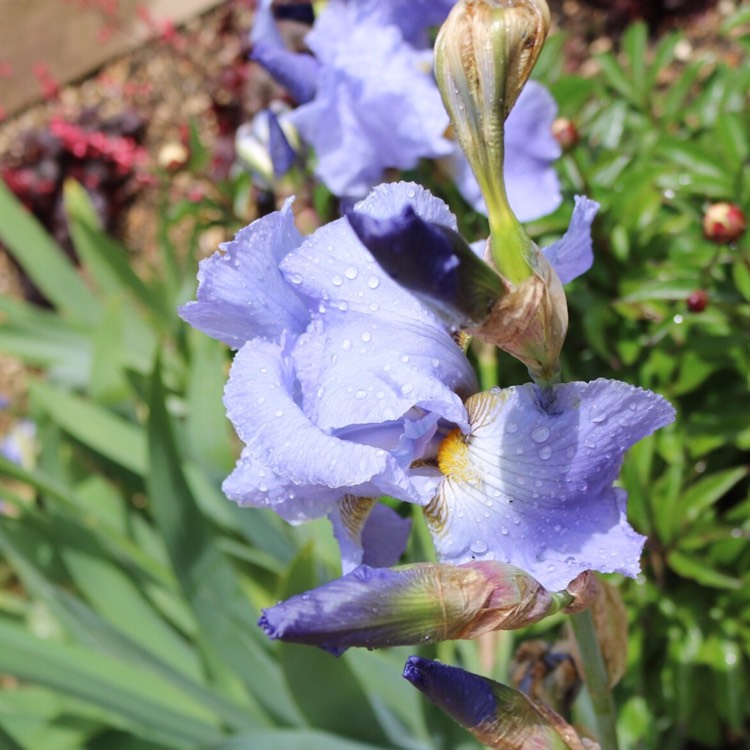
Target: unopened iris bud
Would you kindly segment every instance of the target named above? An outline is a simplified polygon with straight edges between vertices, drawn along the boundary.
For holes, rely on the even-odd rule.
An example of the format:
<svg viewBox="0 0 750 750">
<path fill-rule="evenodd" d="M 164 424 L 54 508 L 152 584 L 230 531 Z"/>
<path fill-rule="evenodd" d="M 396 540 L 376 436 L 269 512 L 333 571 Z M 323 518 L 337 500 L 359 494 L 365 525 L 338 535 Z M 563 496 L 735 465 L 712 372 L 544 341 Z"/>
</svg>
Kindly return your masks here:
<svg viewBox="0 0 750 750">
<path fill-rule="evenodd" d="M 555 272 L 529 237 L 511 210 L 506 193 L 503 173 L 505 120 L 528 78 L 540 52 L 549 27 L 550 17 L 545 0 L 459 0 L 442 27 L 435 46 L 435 66 L 438 83 L 456 135 L 476 176 L 487 206 L 491 233 L 485 259 L 503 279 L 506 289 L 489 316 L 480 325 L 466 329 L 472 334 L 507 351 L 525 363 L 536 383 L 545 386 L 559 381 L 559 355 L 567 332 L 568 314 L 562 286 Z"/>
<path fill-rule="evenodd" d="M 741 237 L 747 229 L 747 220 L 744 213 L 737 205 L 726 202 L 720 202 L 709 206 L 705 212 L 703 219 L 704 234 L 706 238 L 718 244 L 725 244 L 733 242 Z"/>
<path fill-rule="evenodd" d="M 540 52 L 549 27 L 550 17 L 545 0 L 459 0 L 438 34 L 435 47 L 435 71 L 441 94 L 459 142 L 476 176 L 487 206 L 492 237 L 492 254 L 498 270 L 513 283 L 518 283 L 530 275 L 534 267 L 535 248 L 509 207 L 503 176 L 504 148 L 504 123 L 528 78 Z"/>
<path fill-rule="evenodd" d="M 585 750 L 585 746 L 572 728 L 557 714 L 540 703 L 533 701 L 520 692 L 489 679 L 452 667 L 413 655 L 407 661 L 403 676 L 432 702 L 479 740 L 483 746 L 500 750 Z"/>
<path fill-rule="evenodd" d="M 527 626 L 570 605 L 574 598 L 570 593 L 550 593 L 533 578 L 518 568 L 494 561 L 478 561 L 457 566 L 424 563 L 389 569 L 361 566 L 343 577 L 263 611 L 259 624 L 272 639 L 316 645 L 338 655 L 350 647 L 374 648 L 429 643 L 455 639 L 472 639 L 492 630 L 509 630 Z"/>
<path fill-rule="evenodd" d="M 284 110 L 279 107 L 279 114 L 271 108 L 260 111 L 251 122 L 239 127 L 235 135 L 235 148 L 240 163 L 250 171 L 260 185 L 267 188 L 272 188 L 276 180 L 284 175 L 294 166 L 300 146 L 297 132 L 289 122 L 280 120 L 279 116 Z"/>
</svg>

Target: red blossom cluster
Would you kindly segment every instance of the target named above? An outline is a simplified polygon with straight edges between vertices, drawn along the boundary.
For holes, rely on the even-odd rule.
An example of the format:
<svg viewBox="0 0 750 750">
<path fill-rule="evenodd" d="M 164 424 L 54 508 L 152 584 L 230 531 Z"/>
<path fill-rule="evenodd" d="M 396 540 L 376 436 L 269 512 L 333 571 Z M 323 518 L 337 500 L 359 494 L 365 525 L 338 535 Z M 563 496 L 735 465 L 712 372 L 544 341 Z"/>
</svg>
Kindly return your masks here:
<svg viewBox="0 0 750 750">
<path fill-rule="evenodd" d="M 154 177 L 148 170 L 148 155 L 142 143 L 146 123 L 133 110 L 127 110 L 116 116 L 102 120 L 95 109 L 83 113 L 76 121 L 65 120 L 61 115 L 54 116 L 45 129 L 31 130 L 23 134 L 0 162 L 0 177 L 16 195 L 65 248 L 72 252 L 63 207 L 63 187 L 66 179 L 73 178 L 85 187 L 106 231 L 117 231 L 124 210 L 132 201 L 139 187 L 152 181 Z M 35 291 L 30 288 L 27 292 L 31 299 L 37 298 Z"/>
<path fill-rule="evenodd" d="M 130 137 L 107 134 L 103 131 L 87 129 L 58 117 L 53 117 L 49 126 L 50 134 L 59 139 L 63 147 L 78 159 L 99 159 L 111 162 L 119 175 L 126 175 L 141 170 L 146 164 L 148 157 L 146 150 Z"/>
</svg>

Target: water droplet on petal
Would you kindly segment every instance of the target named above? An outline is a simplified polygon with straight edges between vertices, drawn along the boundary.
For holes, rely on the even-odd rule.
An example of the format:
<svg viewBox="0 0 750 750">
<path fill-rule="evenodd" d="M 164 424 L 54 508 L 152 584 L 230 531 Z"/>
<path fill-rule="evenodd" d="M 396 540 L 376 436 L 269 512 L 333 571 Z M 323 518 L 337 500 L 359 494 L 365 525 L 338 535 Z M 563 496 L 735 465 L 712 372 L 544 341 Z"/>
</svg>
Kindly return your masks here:
<svg viewBox="0 0 750 750">
<path fill-rule="evenodd" d="M 505 428 L 507 432 L 512 434 L 517 432 L 518 428 L 518 424 L 514 422 L 508 422 Z"/>
<path fill-rule="evenodd" d="M 356 278 L 359 272 L 357 267 L 352 265 L 345 269 L 344 274 L 347 279 L 352 280 Z"/>
<path fill-rule="evenodd" d="M 552 448 L 549 446 L 543 446 L 538 453 L 540 459 L 544 460 L 548 460 L 552 455 Z"/>
<path fill-rule="evenodd" d="M 361 334 L 361 340 L 366 343 L 370 341 L 372 337 L 371 333 L 367 332 L 365 332 Z"/>
<path fill-rule="evenodd" d="M 332 278 L 332 283 L 333 285 L 338 287 L 342 285 L 343 283 L 343 279 L 342 277 L 338 275 L 334 275 Z"/>
<path fill-rule="evenodd" d="M 380 282 L 379 278 L 377 276 L 373 275 L 371 276 L 370 276 L 367 282 L 367 286 L 371 289 L 375 289 L 379 286 Z"/>
<path fill-rule="evenodd" d="M 531 431 L 531 437 L 533 441 L 539 443 L 543 443 L 547 441 L 550 436 L 550 430 L 545 426 L 539 426 Z"/>
<path fill-rule="evenodd" d="M 593 404 L 591 412 L 591 422 L 595 424 L 600 424 L 606 421 L 607 415 L 599 410 L 597 406 Z"/>
<path fill-rule="evenodd" d="M 405 384 L 401 386 L 401 391 L 403 395 L 407 395 L 411 393 L 413 390 L 413 385 L 409 384 Z"/>
<path fill-rule="evenodd" d="M 303 279 L 302 275 L 298 273 L 293 273 L 288 276 L 288 281 L 294 285 L 298 285 L 302 283 Z"/>
<path fill-rule="evenodd" d="M 283 416 L 284 413 L 283 410 L 277 410 L 275 413 L 275 417 L 279 418 Z"/>
<path fill-rule="evenodd" d="M 355 396 L 356 399 L 360 400 L 366 398 L 367 394 L 368 393 L 364 390 L 359 389 L 361 390 L 356 391 Z"/>
<path fill-rule="evenodd" d="M 351 350 L 352 346 L 352 341 L 349 339 L 345 339 L 342 343 L 342 348 L 346 351 L 347 351 Z"/>
<path fill-rule="evenodd" d="M 400 357 L 400 361 L 403 363 L 408 363 L 409 361 L 409 356 L 405 354 Z"/>
<path fill-rule="evenodd" d="M 470 546 L 470 550 L 474 553 L 480 555 L 487 553 L 488 548 L 487 544 L 480 540 L 478 540 L 473 542 Z"/>
</svg>

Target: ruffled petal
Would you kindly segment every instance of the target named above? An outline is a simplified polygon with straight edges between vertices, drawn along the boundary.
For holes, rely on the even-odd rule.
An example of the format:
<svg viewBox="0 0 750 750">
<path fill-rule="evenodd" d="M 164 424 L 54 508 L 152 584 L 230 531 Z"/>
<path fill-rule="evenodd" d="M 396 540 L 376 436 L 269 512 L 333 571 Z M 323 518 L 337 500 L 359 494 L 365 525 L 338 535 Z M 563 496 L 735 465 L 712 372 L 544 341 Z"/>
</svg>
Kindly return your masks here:
<svg viewBox="0 0 750 750">
<path fill-rule="evenodd" d="M 591 232 L 591 227 L 599 207 L 597 202 L 582 196 L 576 196 L 574 210 L 568 230 L 562 238 L 542 251 L 559 276 L 560 280 L 564 284 L 569 282 L 586 272 L 593 265 L 593 254 Z"/>
<path fill-rule="evenodd" d="M 362 496 L 394 495 L 407 501 L 421 503 L 425 501 L 396 460 L 386 450 L 337 438 L 326 433 L 313 423 L 298 405 L 298 384 L 286 345 L 256 339 L 246 344 L 236 355 L 225 391 L 227 413 L 240 437 L 256 459 L 284 479 L 285 484 L 320 486 Z"/>
<path fill-rule="evenodd" d="M 329 430 L 357 424 L 380 423 L 399 419 L 415 406 L 437 413 L 448 421 L 465 426 L 465 414 L 460 395 L 467 396 L 476 390 L 476 377 L 468 361 L 443 324 L 383 272 L 354 234 L 345 219 L 320 229 L 281 264 L 289 281 L 305 295 L 320 303 L 316 318 L 294 348 L 293 357 L 301 384 L 304 409 L 322 429 Z M 418 198 L 416 187 L 403 186 L 385 192 Z M 426 203 L 437 214 L 440 210 L 422 194 L 414 205 L 419 212 Z M 389 200 L 381 194 L 375 210 L 382 211 Z M 367 201 L 359 206 L 367 211 Z"/>
<path fill-rule="evenodd" d="M 258 336 L 277 338 L 283 331 L 302 332 L 306 327 L 310 318 L 306 306 L 282 276 L 278 267 L 279 261 L 300 244 L 302 239 L 294 224 L 290 199 L 282 209 L 254 222 L 239 232 L 233 241 L 222 245 L 225 252 L 218 252 L 201 262 L 199 266 L 197 300 L 186 304 L 179 311 L 181 317 L 194 327 L 234 348 L 239 348 L 247 341 Z"/>
<path fill-rule="evenodd" d="M 353 23 L 368 23 L 376 27 L 395 26 L 406 41 L 415 44 L 426 44 L 426 32 L 429 27 L 442 24 L 456 0 L 390 0 L 386 3 L 381 0 L 359 0 L 355 3 L 331 0 L 319 20 L 318 25 L 325 27 L 327 36 L 335 38 L 334 33 L 341 29 L 345 33 Z"/>
<path fill-rule="evenodd" d="M 453 434 L 441 445 L 438 461 L 446 477 L 435 499 L 426 510 L 440 560 L 456 564 L 475 559 L 496 559 L 526 570 L 550 590 L 561 590 L 584 569 L 637 575 L 643 540 L 626 522 L 625 492 L 613 487 L 627 448 L 675 418 L 672 406 L 658 395 L 617 381 L 599 380 L 589 383 L 568 383 L 544 392 L 531 385 L 478 394 L 467 402 L 472 427 L 468 438 Z"/>
<path fill-rule="evenodd" d="M 328 515 L 334 510 L 345 491 L 318 485 L 304 485 L 290 481 L 288 477 L 277 473 L 259 459 L 252 450 L 245 446 L 234 470 L 224 481 L 222 487 L 224 493 L 230 499 L 245 507 L 266 508 L 273 510 L 288 522 L 295 525 Z"/>
<path fill-rule="evenodd" d="M 417 50 L 405 43 L 396 27 L 358 23 L 339 36 L 336 44 L 330 43 L 322 25 L 316 27 L 306 39 L 323 64 L 315 100 L 295 111 L 290 118 L 304 139 L 315 148 L 318 159 L 316 174 L 338 196 L 361 197 L 380 179 L 386 168 L 409 169 L 415 167 L 420 158 L 443 156 L 451 151 L 451 144 L 443 137 L 449 122 L 431 72 L 431 53 Z"/>
</svg>

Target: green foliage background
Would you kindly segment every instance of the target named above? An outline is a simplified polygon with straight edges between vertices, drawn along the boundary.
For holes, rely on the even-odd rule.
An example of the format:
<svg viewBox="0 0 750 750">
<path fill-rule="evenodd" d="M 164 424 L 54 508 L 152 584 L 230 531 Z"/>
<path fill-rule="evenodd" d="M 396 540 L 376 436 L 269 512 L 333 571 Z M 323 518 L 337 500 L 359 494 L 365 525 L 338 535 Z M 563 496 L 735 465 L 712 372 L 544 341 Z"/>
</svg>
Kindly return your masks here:
<svg viewBox="0 0 750 750">
<path fill-rule="evenodd" d="M 187 215 L 199 223 L 206 206 L 176 205 L 163 211 L 161 274 L 147 279 L 133 273 L 126 249 L 101 232 L 82 187 L 68 184 L 65 203 L 84 274 L 80 274 L 0 182 L 0 238 L 53 305 L 51 310 L 8 298 L 0 299 L 0 350 L 17 356 L 38 372 L 30 382 L 28 415 L 37 424 L 38 456 L 32 469 L 0 459 L 4 513 L 0 518 L 0 674 L 6 676 L 0 699 L 0 750 L 85 748 L 115 750 L 364 750 L 378 748 L 469 750 L 477 743 L 423 701 L 399 675 L 409 651 L 351 652 L 337 660 L 316 649 L 269 643 L 255 624 L 261 607 L 335 576 L 337 552 L 324 522 L 291 529 L 270 512 L 239 509 L 221 495 L 220 482 L 231 469 L 238 448 L 220 402 L 230 356 L 225 347 L 182 325 L 175 308 L 194 294 L 196 259 L 171 247 L 168 230 Z M 632 26 L 623 38 L 621 54 L 600 56 L 601 74 L 587 80 L 561 71 L 563 37 L 550 39 L 537 70 L 583 138 L 560 162 L 568 198 L 581 191 L 603 204 L 595 229 L 596 266 L 568 288 L 571 328 L 564 354 L 565 380 L 613 377 L 656 390 L 676 404 L 677 424 L 635 447 L 626 461 L 622 482 L 629 492 L 631 521 L 649 537 L 640 580 L 619 582 L 631 623 L 628 673 L 616 693 L 623 747 L 650 749 L 750 747 L 750 696 L 747 680 L 750 645 L 750 237 L 721 247 L 704 240 L 700 223 L 706 202 L 731 199 L 750 213 L 750 67 L 705 61 L 675 64 L 676 33 L 650 47 L 644 26 Z M 484 380 L 510 384 L 527 380 L 519 365 L 478 354 Z M 483 227 L 425 164 L 414 177 L 447 195 L 468 233 Z M 425 648 L 424 654 L 480 670 L 474 643 Z M 558 237 L 568 224 L 572 199 L 555 214 L 529 227 L 540 245 Z M 709 305 L 703 313 L 688 312 L 685 298 L 697 288 L 709 292 Z M 229 206 L 247 190 L 242 178 L 225 188 Z M 660 73 L 670 65 L 679 73 L 669 88 L 660 84 Z M 750 22 L 749 10 L 741 10 L 724 31 Z M 425 542 L 418 532 L 408 554 L 423 557 Z M 503 640 L 505 656 L 525 633 Z M 494 677 L 503 678 L 508 659 L 499 658 Z M 553 637 L 559 620 L 543 625 Z"/>
</svg>

